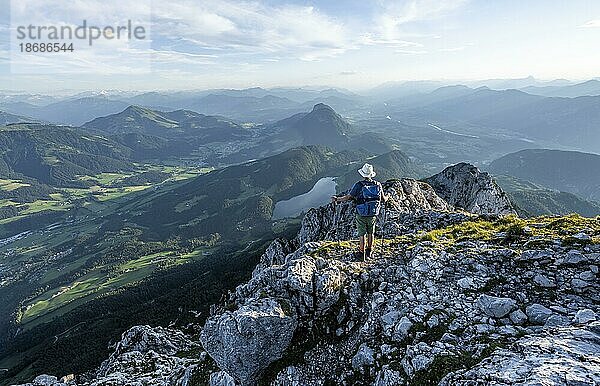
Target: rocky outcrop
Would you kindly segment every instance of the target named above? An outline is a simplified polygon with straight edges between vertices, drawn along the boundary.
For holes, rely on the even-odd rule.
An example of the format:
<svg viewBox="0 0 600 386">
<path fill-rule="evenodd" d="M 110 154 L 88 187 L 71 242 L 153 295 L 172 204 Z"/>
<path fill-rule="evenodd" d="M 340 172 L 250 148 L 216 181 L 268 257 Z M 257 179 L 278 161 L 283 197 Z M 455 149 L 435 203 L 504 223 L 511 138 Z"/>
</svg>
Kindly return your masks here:
<svg viewBox="0 0 600 386">
<path fill-rule="evenodd" d="M 58 379 L 52 376 L 44 375 L 36 378 L 33 382 L 21 386 L 105 386 L 128 385 L 179 386 L 191 386 L 195 384 L 193 380 L 194 372 L 199 371 L 206 356 L 198 341 L 178 330 L 159 327 L 135 326 L 124 333 L 115 350 L 107 360 L 103 362 L 97 372 L 77 377 L 69 376 Z"/>
<path fill-rule="evenodd" d="M 293 386 L 337 384 L 390 386 L 427 384 L 458 385 L 516 384 L 593 385 L 600 382 L 598 356 L 600 301 L 597 278 L 600 264 L 600 224 L 597 219 L 584 219 L 579 217 L 522 219 L 488 215 L 509 212 L 493 188 L 479 189 L 478 183 L 457 182 L 463 194 L 449 193 L 451 197 L 472 197 L 450 205 L 425 182 L 405 179 L 386 182 L 384 188 L 392 199 L 377 223 L 384 240 L 376 245 L 374 260 L 365 262 L 354 259 L 353 208 L 348 205 L 328 205 L 308 211 L 295 240 L 274 240 L 266 250 L 248 282 L 238 286 L 221 305 L 217 305 L 194 337 L 172 329 L 137 327 L 125 333 L 115 351 L 94 375 L 77 378 L 76 385 L 197 385 L 226 386 L 263 384 Z M 470 208 L 487 215 L 478 215 L 454 208 L 466 202 L 478 203 Z M 57 386 L 61 382 L 52 377 L 42 379 L 36 384 Z M 498 197 L 497 207 L 489 197 Z M 483 181 L 474 174 L 474 181 Z"/>
<path fill-rule="evenodd" d="M 272 298 L 250 300 L 233 312 L 225 312 L 217 317 L 209 319 L 205 325 L 201 335 L 201 339 L 203 346 L 220 367 L 235 379 L 242 385 L 251 385 L 255 384 L 263 370 L 274 361 L 280 359 L 292 339 L 297 323 L 294 309 L 285 304 L 286 300 L 279 300 Z"/>
<path fill-rule="evenodd" d="M 413 179 L 388 180 L 383 186 L 385 192 L 390 198 L 387 204 L 383 207 L 382 212 L 378 219 L 378 228 L 382 229 L 382 233 L 394 234 L 413 233 L 424 230 L 428 230 L 462 221 L 468 217 L 467 213 L 452 212 L 454 208 L 437 195 L 433 188 L 427 184 Z M 297 238 L 300 244 L 312 241 L 327 240 L 344 240 L 356 238 L 354 222 L 355 211 L 353 205 L 349 203 L 335 205 L 331 204 L 317 208 L 310 209 L 303 218 L 301 229 Z"/>
<path fill-rule="evenodd" d="M 447 168 L 440 173 L 426 179 L 424 181 L 431 185 L 437 194 L 450 204 L 463 209 L 472 213 L 504 215 L 516 213 L 508 197 L 501 189 L 487 172 L 482 172 L 474 166 L 466 163 L 461 163 Z"/>
<path fill-rule="evenodd" d="M 443 379 L 440 385 L 463 385 L 484 384 L 507 385 L 596 385 L 600 383 L 600 329 L 600 323 L 595 323 L 582 327 L 562 327 L 548 330 L 519 339 L 509 350 L 505 349 L 495 350 L 492 355 L 471 369 L 454 372 Z"/>
<path fill-rule="evenodd" d="M 513 384 L 512 380 L 549 379 L 557 385 L 591 384 L 598 381 L 597 336 L 598 287 L 597 276 L 600 259 L 600 245 L 591 243 L 600 236 L 600 225 L 591 220 L 583 220 L 569 230 L 551 219 L 534 219 L 526 224 L 517 219 L 467 218 L 453 226 L 440 228 L 427 237 L 422 234 L 400 234 L 386 240 L 378 259 L 368 263 L 352 260 L 353 246 L 346 241 L 305 242 L 296 249 L 280 241 L 274 243 L 248 283 L 238 287 L 228 306 L 238 309 L 258 298 L 287 299 L 297 319 L 292 338 L 279 360 L 263 364 L 254 381 L 274 385 L 370 384 L 377 385 L 430 384 Z M 492 229 L 491 236 L 474 234 L 473 229 Z M 237 352 L 239 346 L 222 347 L 221 353 Z M 584 243 L 573 237 L 583 231 L 589 236 Z M 249 353 L 242 361 L 256 365 L 256 359 Z M 574 383 L 560 378 L 572 370 Z M 229 312 L 225 311 L 210 318 L 208 325 Z M 400 225 L 383 224 L 389 229 L 401 229 Z M 548 287 L 542 276 L 554 285 Z M 517 232 L 522 228 L 537 229 Z M 230 374 L 239 383 L 239 376 Z"/>
</svg>

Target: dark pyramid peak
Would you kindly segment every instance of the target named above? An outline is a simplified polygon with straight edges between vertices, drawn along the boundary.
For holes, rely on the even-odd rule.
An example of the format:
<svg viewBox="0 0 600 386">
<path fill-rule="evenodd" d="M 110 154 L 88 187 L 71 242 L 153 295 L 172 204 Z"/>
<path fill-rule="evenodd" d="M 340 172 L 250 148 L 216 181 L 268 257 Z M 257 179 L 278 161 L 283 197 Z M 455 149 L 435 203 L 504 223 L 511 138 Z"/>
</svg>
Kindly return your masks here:
<svg viewBox="0 0 600 386">
<path fill-rule="evenodd" d="M 320 144 L 339 149 L 345 147 L 348 142 L 347 134 L 351 129 L 350 124 L 346 121 L 329 106 L 321 103 L 315 105 L 310 113 L 304 115 L 293 123 L 293 127 L 301 136 L 303 145 Z"/>
<path fill-rule="evenodd" d="M 323 103 L 319 103 L 315 105 L 314 106 L 312 112 L 318 112 L 320 111 L 325 112 L 329 112 L 334 114 L 338 114 L 334 111 L 334 109 L 327 105 Z"/>
</svg>

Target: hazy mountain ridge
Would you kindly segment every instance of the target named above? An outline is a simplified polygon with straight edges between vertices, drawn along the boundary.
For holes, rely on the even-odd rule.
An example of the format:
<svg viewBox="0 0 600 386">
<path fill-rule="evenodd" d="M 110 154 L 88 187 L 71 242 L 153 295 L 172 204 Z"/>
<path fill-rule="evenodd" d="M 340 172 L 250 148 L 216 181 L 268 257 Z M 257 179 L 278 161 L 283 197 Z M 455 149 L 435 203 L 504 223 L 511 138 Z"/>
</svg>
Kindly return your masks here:
<svg viewBox="0 0 600 386">
<path fill-rule="evenodd" d="M 248 134 L 242 127 L 221 117 L 208 116 L 187 110 L 178 110 L 166 112 L 158 111 L 136 106 L 129 106 L 122 112 L 104 117 L 100 117 L 84 124 L 84 128 L 94 129 L 112 135 L 120 135 L 133 133 L 158 137 L 182 139 L 186 137 L 198 137 L 208 141 L 229 141 Z"/>
<path fill-rule="evenodd" d="M 580 84 L 561 86 L 565 81 L 542 82 L 527 78 L 520 80 L 491 80 L 479 82 L 463 82 L 457 86 L 455 82 L 398 82 L 381 86 L 383 93 L 379 93 L 377 87 L 364 95 L 353 94 L 345 90 L 274 89 L 216 90 L 169 92 L 154 92 L 128 97 L 117 94 L 62 100 L 46 106 L 29 105 L 25 102 L 8 102 L 3 108 L 10 113 L 24 115 L 47 121 L 74 124 L 81 124 L 94 118 L 118 112 L 133 104 L 161 110 L 186 109 L 209 115 L 221 115 L 240 122 L 271 123 L 304 111 L 319 103 L 326 103 L 345 115 L 361 119 L 391 116 L 405 123 L 433 124 L 455 126 L 465 123 L 471 126 L 466 128 L 465 134 L 480 135 L 493 132 L 506 133 L 513 137 L 536 141 L 546 146 L 565 146 L 592 151 L 600 142 L 592 122 L 596 121 L 600 96 L 588 91 L 599 81 L 593 80 Z M 562 98 L 528 94 L 515 88 L 525 89 L 526 85 L 552 85 L 544 87 L 572 87 L 572 98 Z M 565 127 L 571 128 L 576 135 L 565 135 Z"/>
<path fill-rule="evenodd" d="M 6 112 L 0 111 L 0 125 L 5 125 L 21 123 L 25 123 L 29 122 L 30 123 L 37 122 L 37 120 L 32 118 L 30 118 L 23 116 L 12 114 Z"/>
<path fill-rule="evenodd" d="M 576 194 L 584 199 L 600 200 L 600 176 L 592 171 L 600 170 L 600 155 L 594 154 L 569 151 L 538 149 L 531 149 L 509 154 L 491 163 L 488 168 L 492 173 L 509 175 L 536 183 L 549 188 Z"/>
<path fill-rule="evenodd" d="M 470 90 L 459 88 L 437 90 L 425 96 L 420 95 L 390 102 L 388 106 L 381 108 L 382 115 L 384 111 L 395 117 L 407 116 L 407 121 L 424 123 L 433 121 L 443 126 L 444 124 L 461 127 L 464 134 L 479 136 L 491 133 L 508 134 L 517 139 L 535 140 L 541 143 L 558 145 L 590 150 L 597 149 L 600 144 L 600 134 L 594 125 L 600 118 L 600 96 L 586 96 L 570 98 L 546 97 L 528 94 L 518 90 L 505 90 L 501 91 L 484 88 Z M 447 96 L 441 92 L 446 91 Z"/>
<path fill-rule="evenodd" d="M 546 96 L 563 97 L 595 96 L 600 95 L 600 80 L 594 79 L 575 84 L 558 86 L 530 86 L 521 89 L 524 91 L 533 94 Z"/>
<path fill-rule="evenodd" d="M 122 110 L 127 107 L 126 103 L 121 101 L 100 97 L 85 97 L 76 99 L 68 99 L 41 106 L 37 106 L 25 103 L 4 105 L 0 109 L 4 109 L 12 113 L 28 116 L 44 121 L 60 124 L 67 124 L 77 126 L 97 117 L 112 114 Z"/>
<path fill-rule="evenodd" d="M 507 194 L 520 216 L 525 217 L 548 215 L 565 215 L 573 213 L 577 213 L 586 217 L 595 217 L 600 215 L 600 204 L 586 200 L 571 193 L 548 189 L 525 180 L 522 180 L 511 176 L 501 175 L 495 175 L 494 177 L 498 184 Z"/>
</svg>

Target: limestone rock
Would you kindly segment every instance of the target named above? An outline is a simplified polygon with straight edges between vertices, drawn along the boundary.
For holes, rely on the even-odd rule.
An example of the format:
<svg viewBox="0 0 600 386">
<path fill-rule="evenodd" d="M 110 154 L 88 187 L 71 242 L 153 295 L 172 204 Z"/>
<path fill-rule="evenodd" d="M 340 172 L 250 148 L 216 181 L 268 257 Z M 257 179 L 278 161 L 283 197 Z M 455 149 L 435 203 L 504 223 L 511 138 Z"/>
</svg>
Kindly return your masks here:
<svg viewBox="0 0 600 386">
<path fill-rule="evenodd" d="M 398 385 L 403 384 L 403 380 L 402 376 L 400 372 L 386 367 L 378 372 L 373 386 L 394 386 Z"/>
<path fill-rule="evenodd" d="M 500 215 L 515 214 L 515 210 L 512 206 L 508 197 L 501 189 L 487 172 L 482 172 L 474 166 L 466 163 L 461 163 L 447 168 L 440 173 L 424 180 L 431 185 L 438 195 L 452 205 L 466 210 L 473 213 L 484 214 L 495 214 Z"/>
<path fill-rule="evenodd" d="M 374 351 L 369 347 L 365 344 L 360 346 L 358 351 L 352 359 L 352 367 L 356 370 L 361 370 L 363 367 L 372 365 L 374 362 Z"/>
<path fill-rule="evenodd" d="M 544 324 L 553 313 L 551 310 L 544 306 L 539 304 L 532 304 L 526 308 L 525 314 L 526 313 L 530 323 L 535 324 Z"/>
<path fill-rule="evenodd" d="M 206 350 L 222 369 L 243 385 L 250 385 L 255 383 L 262 372 L 273 362 L 279 359 L 289 344 L 296 328 L 297 322 L 295 312 L 279 300 L 270 298 L 253 301 L 232 312 L 226 312 L 208 319 L 201 334 L 201 342 Z"/>
<path fill-rule="evenodd" d="M 593 310 L 589 309 L 583 309 L 578 311 L 577 312 L 573 320 L 574 323 L 579 324 L 583 324 L 598 320 L 596 314 Z"/>
<path fill-rule="evenodd" d="M 501 318 L 505 316 L 511 312 L 516 306 L 516 302 L 512 299 L 508 298 L 496 297 L 483 294 L 479 297 L 478 301 L 478 305 L 481 310 L 487 315 L 496 318 Z"/>
<path fill-rule="evenodd" d="M 220 371 L 211 374 L 209 380 L 209 386 L 236 386 L 235 381 L 231 376 L 224 371 Z"/>
<path fill-rule="evenodd" d="M 509 317 L 512 323 L 516 324 L 517 325 L 523 325 L 526 321 L 527 323 L 527 316 L 524 312 L 519 309 L 516 310 L 510 313 Z"/>
<path fill-rule="evenodd" d="M 600 383 L 600 358 L 598 354 L 600 350 L 600 323 L 584 328 L 563 328 L 551 333 L 545 332 L 538 335 L 521 338 L 512 348 L 496 350 L 490 357 L 468 371 L 457 371 L 446 376 L 439 384 L 443 386 L 455 385 L 460 386 L 487 383 L 507 385 L 550 385 L 554 386 L 573 385 L 595 385 Z"/>
</svg>

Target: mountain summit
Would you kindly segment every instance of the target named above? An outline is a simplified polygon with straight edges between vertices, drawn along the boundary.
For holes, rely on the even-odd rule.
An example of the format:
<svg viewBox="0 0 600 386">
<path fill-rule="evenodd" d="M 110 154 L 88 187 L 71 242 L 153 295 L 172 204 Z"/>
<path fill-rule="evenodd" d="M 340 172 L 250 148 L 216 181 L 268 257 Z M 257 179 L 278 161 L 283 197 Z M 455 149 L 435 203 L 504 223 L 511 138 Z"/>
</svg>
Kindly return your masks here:
<svg viewBox="0 0 600 386">
<path fill-rule="evenodd" d="M 282 135 L 289 138 L 297 138 L 302 145 L 313 145 L 318 144 L 328 146 L 337 149 L 342 149 L 346 147 L 348 143 L 348 134 L 351 130 L 351 125 L 338 114 L 329 106 L 322 103 L 317 103 L 309 113 L 301 113 L 275 123 L 273 126 L 283 129 Z"/>
<path fill-rule="evenodd" d="M 207 136 L 211 134 L 221 135 L 221 140 L 229 139 L 232 135 L 243 133 L 243 129 L 238 125 L 222 118 L 204 115 L 188 110 L 177 110 L 169 112 L 159 111 L 132 105 L 119 113 L 97 118 L 85 124 L 85 128 L 92 129 L 109 134 L 124 134 L 135 133 L 165 138 L 176 137 L 190 137 Z"/>
<path fill-rule="evenodd" d="M 448 167 L 441 172 L 424 180 L 428 183 L 450 204 L 474 213 L 483 214 L 495 214 L 499 215 L 516 214 L 507 195 L 501 189 L 487 172 L 482 172 L 474 166 L 466 163 L 461 163 Z"/>
<path fill-rule="evenodd" d="M 600 227 L 597 220 L 578 217 L 520 219 L 514 216 L 480 215 L 455 208 L 438 195 L 442 193 L 422 180 L 402 179 L 385 182 L 384 188 L 391 199 L 379 221 L 383 242 L 377 245 L 375 260 L 366 263 L 353 260 L 353 207 L 347 204 L 312 209 L 304 216 L 299 234 L 293 240 L 280 239 L 273 241 L 261 258 L 248 282 L 237 287 L 223 303 L 214 307 L 203 328 L 190 328 L 190 336 L 178 330 L 137 326 L 124 333 L 113 354 L 86 380 L 62 379 L 63 385 L 106 385 L 139 383 L 158 385 L 285 385 L 366 384 L 379 386 L 436 384 L 449 385 L 487 384 L 491 379 L 502 384 L 535 383 L 565 385 L 564 373 L 579 384 L 599 383 L 600 324 L 597 320 L 597 267 L 600 253 Z M 478 181 L 485 192 L 498 186 L 484 187 L 473 166 L 460 164 L 452 180 L 465 202 L 478 201 L 479 189 L 461 189 Z M 55 377 L 39 376 L 32 385 L 60 385 Z M 488 207 L 490 213 L 501 213 L 503 205 L 496 208 Z M 446 191 L 449 198 L 460 194 Z M 457 171 L 467 170 L 471 176 Z"/>
</svg>

